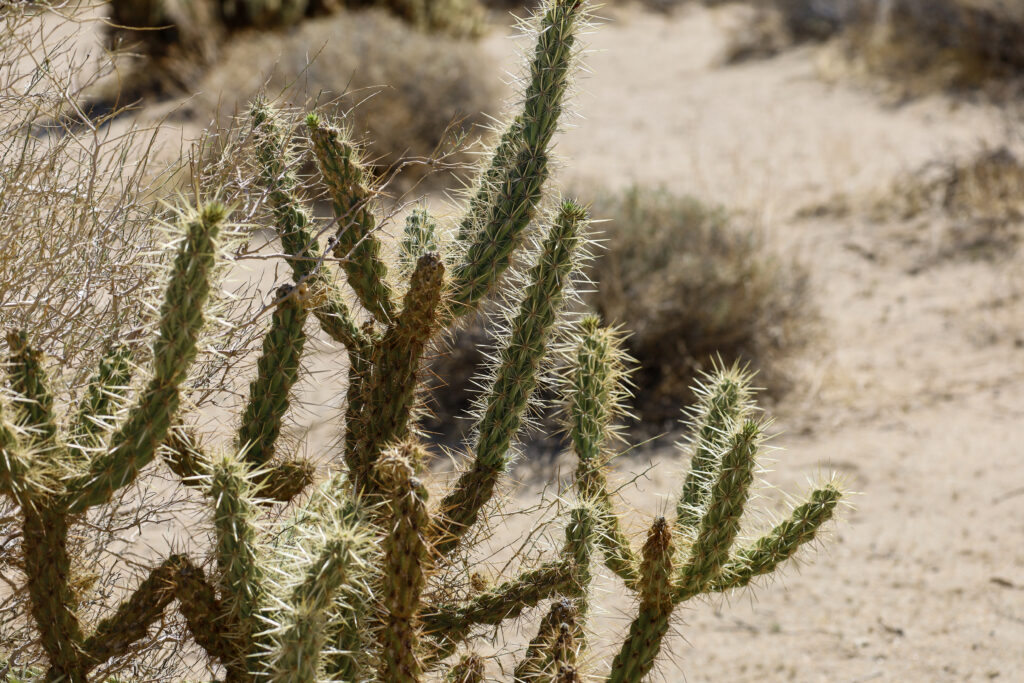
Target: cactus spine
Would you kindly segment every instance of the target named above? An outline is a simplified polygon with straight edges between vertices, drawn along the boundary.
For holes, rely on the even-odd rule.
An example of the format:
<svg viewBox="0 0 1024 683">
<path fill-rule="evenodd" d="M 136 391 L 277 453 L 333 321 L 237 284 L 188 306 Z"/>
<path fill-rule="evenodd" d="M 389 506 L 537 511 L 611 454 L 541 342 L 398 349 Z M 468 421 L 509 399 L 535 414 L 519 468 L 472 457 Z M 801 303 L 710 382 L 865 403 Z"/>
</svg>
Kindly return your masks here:
<svg viewBox="0 0 1024 683">
<path fill-rule="evenodd" d="M 568 440 L 578 462 L 561 547 L 490 584 L 462 579 L 478 526 L 496 502 L 533 394 L 541 381 L 576 267 L 586 250 L 588 213 L 573 200 L 560 201 L 547 224 L 539 207 L 549 172 L 549 147 L 564 107 L 577 31 L 587 16 L 580 0 L 547 0 L 539 25 L 521 110 L 513 117 L 452 231 L 420 208 L 407 218 L 396 264 L 388 262 L 380 234 L 375 181 L 341 126 L 311 114 L 304 125 L 334 212 L 334 235 L 325 246 L 294 173 L 293 130 L 265 100 L 251 107 L 253 152 L 292 282 L 278 288 L 234 442 L 223 451 L 208 451 L 181 412 L 181 390 L 196 354 L 216 259 L 216 237 L 227 211 L 214 204 L 189 216 L 164 294 L 148 379 L 129 408 L 132 361 L 125 349 L 113 343 L 84 396 L 65 421 L 47 382 L 44 358 L 22 334 L 11 335 L 8 377 L 15 399 L 0 412 L 0 492 L 20 508 L 23 530 L 21 553 L 38 641 L 49 666 L 46 679 L 84 683 L 103 662 L 130 655 L 137 643 L 176 604 L 193 640 L 232 683 L 334 680 L 415 683 L 439 676 L 454 683 L 485 681 L 485 661 L 471 651 L 453 662 L 484 627 L 501 627 L 537 606 L 547 611 L 512 675 L 516 682 L 570 683 L 581 680 L 590 664 L 586 628 L 597 557 L 638 596 L 638 613 L 604 678 L 617 683 L 639 683 L 653 668 L 676 606 L 696 596 L 739 588 L 772 571 L 817 535 L 841 499 L 837 487 L 827 483 L 761 539 L 736 549 L 763 435 L 744 372 L 720 371 L 705 386 L 693 417 L 692 455 L 673 520 L 656 519 L 640 552 L 632 548 L 608 481 L 619 419 L 625 413 L 628 379 L 619 334 L 592 317 L 562 328 L 575 347 L 562 379 Z M 158 455 L 182 482 L 205 495 L 213 531 L 210 568 L 180 553 L 159 561 L 131 594 L 93 627 L 81 621 L 68 544 L 72 525 L 91 509 L 108 503 Z M 519 255 L 530 266 L 507 282 L 512 304 L 463 467 L 433 503 L 424 473 L 436 455 L 421 439 L 415 419 L 424 389 L 422 362 L 433 341 L 482 303 Z M 308 462 L 282 458 L 278 445 L 302 368 L 310 316 L 343 348 L 348 360 L 344 442 L 324 475 Z M 239 14 L 298 10 L 305 3 L 234 3 Z M 348 308 L 346 285 L 359 308 Z"/>
</svg>

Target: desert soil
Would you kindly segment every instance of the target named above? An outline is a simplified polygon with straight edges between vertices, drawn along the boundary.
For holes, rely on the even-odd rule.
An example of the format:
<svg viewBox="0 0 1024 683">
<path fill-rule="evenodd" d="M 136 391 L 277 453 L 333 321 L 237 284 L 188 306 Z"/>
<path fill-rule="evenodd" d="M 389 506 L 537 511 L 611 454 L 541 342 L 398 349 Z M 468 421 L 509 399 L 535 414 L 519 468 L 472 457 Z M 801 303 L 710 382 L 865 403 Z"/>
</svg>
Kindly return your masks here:
<svg viewBox="0 0 1024 683">
<path fill-rule="evenodd" d="M 656 677 L 669 681 L 1020 681 L 1024 679 L 1024 309 L 1020 255 L 1011 250 L 989 259 L 942 251 L 949 218 L 937 214 L 913 223 L 871 220 L 856 209 L 838 217 L 799 210 L 843 195 L 866 198 L 890 191 L 895 179 L 929 161 L 957 159 L 990 145 L 1014 144 L 1017 137 L 999 107 L 934 96 L 895 107 L 875 90 L 820 79 L 821 49 L 803 47 L 768 60 L 723 67 L 721 57 L 737 13 L 686 7 L 668 16 L 633 10 L 611 11 L 607 22 L 589 36 L 588 74 L 579 85 L 573 125 L 558 141 L 561 186 L 621 188 L 637 181 L 721 202 L 761 225 L 779 248 L 797 251 L 812 271 L 814 299 L 824 323 L 795 370 L 799 386 L 772 409 L 779 432 L 758 530 L 787 509 L 783 492 L 805 492 L 809 482 L 835 471 L 854 495 L 823 543 L 770 585 L 681 609 Z M 619 473 L 624 480 L 645 474 L 623 492 L 638 534 L 653 515 L 670 510 L 683 465 L 672 448 L 664 445 L 621 457 Z M 596 643 L 619 642 L 634 606 L 615 581 L 603 580 L 597 597 L 603 612 L 593 624 Z M 487 49 L 513 70 L 514 54 L 506 37 L 491 36 Z M 536 500 L 541 486 L 525 484 L 518 495 L 523 503 Z"/>
</svg>

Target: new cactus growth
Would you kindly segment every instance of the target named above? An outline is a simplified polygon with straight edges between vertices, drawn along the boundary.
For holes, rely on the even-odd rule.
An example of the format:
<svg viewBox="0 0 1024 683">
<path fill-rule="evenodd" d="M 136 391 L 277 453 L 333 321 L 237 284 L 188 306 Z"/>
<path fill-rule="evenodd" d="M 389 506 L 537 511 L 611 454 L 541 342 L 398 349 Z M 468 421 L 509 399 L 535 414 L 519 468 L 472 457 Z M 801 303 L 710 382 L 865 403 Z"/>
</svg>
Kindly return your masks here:
<svg viewBox="0 0 1024 683">
<path fill-rule="evenodd" d="M 655 519 L 641 548 L 626 535 L 607 476 L 629 390 L 620 335 L 592 317 L 567 325 L 561 311 L 587 243 L 588 212 L 572 200 L 562 200 L 548 213 L 541 207 L 552 138 L 557 128 L 572 70 L 575 38 L 587 15 L 580 0 L 548 0 L 540 21 L 520 113 L 513 117 L 470 196 L 465 215 L 450 226 L 419 208 L 407 217 L 395 264 L 389 262 L 377 210 L 377 190 L 345 128 L 311 114 L 304 125 L 335 215 L 329 229 L 314 220 L 292 168 L 296 156 L 287 120 L 264 100 L 251 107 L 253 156 L 293 281 L 278 288 L 234 442 L 216 451 L 204 446 L 181 412 L 181 395 L 205 320 L 220 226 L 229 219 L 225 208 L 211 203 L 189 216 L 165 290 L 147 379 L 132 403 L 130 357 L 113 342 L 84 397 L 68 409 L 50 390 L 43 356 L 22 333 L 9 336 L 9 400 L 0 419 L 0 491 L 19 507 L 23 528 L 20 552 L 47 680 L 85 681 L 104 662 L 127 656 L 169 610 L 178 610 L 194 643 L 229 681 L 484 681 L 486 661 L 471 650 L 480 630 L 503 626 L 536 606 L 545 614 L 511 674 L 516 682 L 570 683 L 592 672 L 616 683 L 638 683 L 653 667 L 677 605 L 696 596 L 739 588 L 774 570 L 829 521 L 841 494 L 828 483 L 759 541 L 735 548 L 763 436 L 745 373 L 725 370 L 710 378 L 693 413 L 692 457 L 673 520 Z M 156 563 L 135 590 L 93 627 L 80 620 L 68 538 L 83 514 L 108 502 L 158 455 L 182 482 L 203 494 L 213 532 L 209 564 L 181 552 Z M 560 546 L 514 573 L 486 582 L 463 566 L 502 488 L 533 396 L 543 377 L 556 337 L 573 341 L 562 383 L 568 441 L 578 461 Z M 429 348 L 496 289 L 505 289 L 510 307 L 459 472 L 432 497 L 429 466 L 437 456 L 416 427 L 425 389 L 423 362 Z M 277 451 L 313 321 L 345 350 L 347 370 L 344 440 L 325 472 Z M 587 652 L 592 580 L 599 559 L 637 595 L 637 614 L 615 658 L 604 671 Z M 232 4 L 238 12 L 298 11 L 305 3 Z M 515 277 L 505 277 L 514 261 L 525 264 Z M 355 306 L 334 271 L 342 272 Z M 326 247 L 317 237 L 332 232 Z"/>
</svg>

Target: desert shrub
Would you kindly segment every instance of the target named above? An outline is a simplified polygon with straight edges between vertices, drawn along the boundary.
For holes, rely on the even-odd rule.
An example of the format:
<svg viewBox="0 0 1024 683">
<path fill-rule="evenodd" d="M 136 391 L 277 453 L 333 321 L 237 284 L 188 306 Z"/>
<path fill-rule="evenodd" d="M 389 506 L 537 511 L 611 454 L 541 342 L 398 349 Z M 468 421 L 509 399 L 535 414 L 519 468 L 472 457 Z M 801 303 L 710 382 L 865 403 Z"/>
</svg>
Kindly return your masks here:
<svg viewBox="0 0 1024 683">
<path fill-rule="evenodd" d="M 381 10 L 368 10 L 309 20 L 287 33 L 250 33 L 235 37 L 224 49 L 219 61 L 198 84 L 199 94 L 189 100 L 190 116 L 204 123 L 214 118 L 224 123 L 259 92 L 286 93 L 294 100 L 316 99 L 333 103 L 331 111 L 350 112 L 347 121 L 355 136 L 369 140 L 368 156 L 377 166 L 388 166 L 408 157 L 426 158 L 447 150 L 461 133 L 483 122 L 484 113 L 496 110 L 498 84 L 489 76 L 488 62 L 473 42 L 438 38 L 415 31 Z"/>
<path fill-rule="evenodd" d="M 280 30 L 289 29 L 310 18 L 342 13 L 347 10 L 375 5 L 384 9 L 419 31 L 435 31 L 449 36 L 462 37 L 479 35 L 483 26 L 483 13 L 476 0 L 389 0 L 375 3 L 358 0 L 276 0 L 270 3 L 263 0 L 110 0 L 110 20 L 109 39 L 114 46 L 130 46 L 147 59 L 133 74 L 130 86 L 134 91 L 167 87 L 189 91 L 198 75 L 217 60 L 220 49 L 235 32 L 250 30 Z"/>
<path fill-rule="evenodd" d="M 969 90 L 1012 79 L 1024 72 L 1024 50 L 1018 38 L 1024 31 L 1024 6 L 999 1 L 967 2 L 963 0 L 897 0 L 889 4 L 878 3 L 874 11 L 863 13 L 844 30 L 838 46 L 847 70 L 887 80 L 903 96 L 916 96 L 939 90 Z"/>
<path fill-rule="evenodd" d="M 822 61 L 824 75 L 830 78 L 882 79 L 901 97 L 913 97 L 940 90 L 971 90 L 995 84 L 1002 87 L 1008 80 L 1012 85 L 1024 70 L 1024 51 L 1018 38 L 1024 29 L 1024 5 L 997 0 L 748 0 L 750 11 L 731 33 L 725 63 L 772 56 L 793 45 L 808 41 L 835 40 Z M 724 4 L 716 1 L 705 0 L 704 4 Z"/>
<path fill-rule="evenodd" d="M 598 194 L 592 211 L 609 222 L 602 224 L 604 246 L 590 271 L 596 290 L 589 300 L 606 323 L 621 326 L 628 334 L 626 346 L 640 365 L 635 377 L 638 413 L 644 421 L 660 424 L 677 419 L 679 406 L 693 400 L 689 389 L 695 376 L 709 368 L 717 356 L 728 362 L 741 361 L 763 370 L 760 380 L 779 390 L 786 386 L 780 373 L 772 371 L 773 361 L 799 345 L 803 328 L 813 317 L 808 304 L 806 271 L 796 261 L 774 254 L 759 231 L 742 226 L 723 208 L 661 190 L 634 187 L 616 195 Z"/>
<path fill-rule="evenodd" d="M 965 158 L 929 163 L 896 179 L 893 186 L 872 196 L 868 202 L 867 213 L 871 219 L 881 222 L 896 220 L 898 237 L 906 244 L 905 252 L 914 258 L 912 268 L 918 269 L 944 262 L 966 259 L 997 259 L 1012 255 L 1020 241 L 1019 223 L 1024 217 L 1024 163 L 1005 146 L 981 151 Z"/>
</svg>

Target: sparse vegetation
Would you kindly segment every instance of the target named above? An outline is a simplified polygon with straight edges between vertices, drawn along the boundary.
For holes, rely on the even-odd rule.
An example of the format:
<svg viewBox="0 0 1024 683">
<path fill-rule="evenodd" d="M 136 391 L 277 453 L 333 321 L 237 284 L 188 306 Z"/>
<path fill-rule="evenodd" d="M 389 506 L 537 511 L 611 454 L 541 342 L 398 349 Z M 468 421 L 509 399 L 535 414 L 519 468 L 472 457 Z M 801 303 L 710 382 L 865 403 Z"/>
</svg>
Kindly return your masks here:
<svg viewBox="0 0 1024 683">
<path fill-rule="evenodd" d="M 259 175 L 224 192 L 248 193 L 272 212 L 279 251 L 269 256 L 290 272 L 262 321 L 266 333 L 233 440 L 212 446 L 190 429 L 187 385 L 207 328 L 221 312 L 211 308 L 231 210 L 247 203 L 222 204 L 196 159 L 197 208 L 181 213 L 153 329 L 145 330 L 149 353 L 140 357 L 111 338 L 81 398 L 52 384 L 50 364 L 30 331 L 11 333 L 0 425 L 0 492 L 8 502 L 3 523 L 17 530 L 3 546 L 7 584 L 21 588 L 2 612 L 14 635 L 2 641 L 4 669 L 56 681 L 181 679 L 173 656 L 146 659 L 139 656 L 163 642 L 179 657 L 186 642 L 211 674 L 233 681 L 481 680 L 485 667 L 474 647 L 483 631 L 515 622 L 531 608 L 552 603 L 534 639 L 516 655 L 515 681 L 575 681 L 591 668 L 611 683 L 639 683 L 653 670 L 676 607 L 693 599 L 741 588 L 778 570 L 832 518 L 843 493 L 828 479 L 752 544 L 738 542 L 766 430 L 744 371 L 719 369 L 698 388 L 688 471 L 672 519 L 655 518 L 641 548 L 629 538 L 608 483 L 609 463 L 629 392 L 620 335 L 591 315 L 575 322 L 563 313 L 588 244 L 588 213 L 572 199 L 544 203 L 551 143 L 563 111 L 586 8 L 579 0 L 549 0 L 539 16 L 520 111 L 510 120 L 457 225 L 439 225 L 420 210 L 407 219 L 397 261 L 385 250 L 378 184 L 346 130 L 319 113 L 305 117 L 303 144 L 316 160 L 322 192 L 332 203 L 332 219 L 316 220 L 297 177 L 296 123 L 262 98 L 253 103 L 245 131 L 224 153 L 249 155 Z M 559 339 L 568 350 L 560 390 L 577 471 L 558 508 L 565 536 L 554 547 L 521 553 L 493 584 L 471 577 L 469 567 L 501 493 L 530 404 Z M 423 388 L 421 363 L 431 341 L 495 297 L 504 301 L 508 313 L 461 467 L 449 481 L 429 479 L 435 454 L 421 440 L 417 420 Z M 109 549 L 117 567 L 141 572 L 120 595 L 96 594 L 91 578 L 80 573 L 77 539 L 147 472 L 160 467 L 199 496 L 211 539 L 188 526 L 182 544 L 154 557 L 133 557 Z M 325 473 L 280 448 L 279 439 L 311 334 L 323 334 L 348 364 L 343 437 Z M 585 628 L 592 607 L 591 580 L 599 558 L 637 599 L 636 615 L 610 664 L 589 661 Z M 527 265 L 507 278 L 516 259 Z"/>
<path fill-rule="evenodd" d="M 642 419 L 660 426 L 677 418 L 679 407 L 692 401 L 690 390 L 695 377 L 709 368 L 718 355 L 728 362 L 743 361 L 765 372 L 760 380 L 783 388 L 783 378 L 771 372 L 773 360 L 800 346 L 814 313 L 809 309 L 806 271 L 798 262 L 773 254 L 758 231 L 745 226 L 724 209 L 659 190 L 634 187 L 618 195 L 600 195 L 592 210 L 609 221 L 601 225 L 605 245 L 590 271 L 597 289 L 589 301 L 607 324 L 620 325 L 628 332 L 627 347 L 637 361 L 638 411 Z"/>
<path fill-rule="evenodd" d="M 1017 79 L 1024 71 L 1024 51 L 1018 39 L 1024 29 L 1024 9 L 1017 4 L 993 0 L 842 0 L 835 2 L 818 2 L 814 0 L 751 0 L 752 11 L 735 32 L 725 61 L 732 62 L 774 55 L 795 43 L 836 39 L 822 70 L 828 78 L 858 77 L 884 80 L 900 97 L 913 97 L 941 90 L 971 90 Z"/>
<path fill-rule="evenodd" d="M 186 103 L 191 118 L 205 124 L 213 119 L 228 124 L 232 115 L 260 92 L 283 93 L 294 102 L 318 101 L 331 104 L 330 113 L 347 113 L 346 120 L 354 135 L 368 142 L 368 157 L 377 167 L 388 167 L 411 157 L 425 159 L 450 152 L 462 134 L 485 122 L 484 113 L 497 111 L 497 87 L 487 60 L 471 41 L 437 38 L 411 30 L 407 25 L 377 9 L 308 20 L 286 34 L 263 32 L 237 36 L 223 50 L 218 62 L 197 85 L 200 94 Z"/>
</svg>

